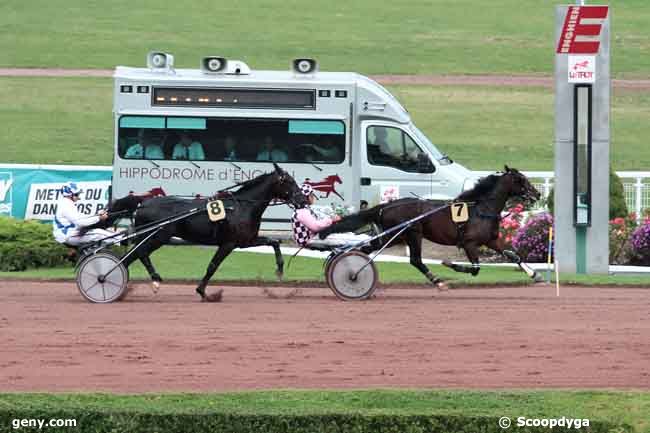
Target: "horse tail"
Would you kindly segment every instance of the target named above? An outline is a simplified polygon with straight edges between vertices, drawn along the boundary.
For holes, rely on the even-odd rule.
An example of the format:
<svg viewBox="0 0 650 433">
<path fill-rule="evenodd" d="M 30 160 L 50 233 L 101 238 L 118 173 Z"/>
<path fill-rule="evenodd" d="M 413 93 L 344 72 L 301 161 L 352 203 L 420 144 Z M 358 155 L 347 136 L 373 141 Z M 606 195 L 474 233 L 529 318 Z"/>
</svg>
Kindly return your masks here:
<svg viewBox="0 0 650 433">
<path fill-rule="evenodd" d="M 343 218 L 339 221 L 322 230 L 318 233 L 320 238 L 323 239 L 332 233 L 338 233 L 355 231 L 366 225 L 373 223 L 379 224 L 382 206 L 378 206 L 369 209 L 363 210 L 358 213 L 347 216 Z"/>
</svg>

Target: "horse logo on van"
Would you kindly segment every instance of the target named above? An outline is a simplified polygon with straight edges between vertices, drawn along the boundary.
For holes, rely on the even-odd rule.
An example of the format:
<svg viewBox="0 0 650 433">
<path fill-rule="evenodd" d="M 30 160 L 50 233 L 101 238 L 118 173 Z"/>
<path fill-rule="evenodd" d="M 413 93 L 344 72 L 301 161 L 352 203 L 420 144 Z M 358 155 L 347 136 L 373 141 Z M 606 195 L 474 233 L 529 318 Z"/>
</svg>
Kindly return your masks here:
<svg viewBox="0 0 650 433">
<path fill-rule="evenodd" d="M 327 176 L 324 180 L 317 182 L 312 182 L 309 178 L 305 179 L 305 184 L 311 185 L 314 190 L 323 193 L 319 198 L 328 198 L 332 192 L 342 200 L 345 199 L 336 191 L 335 184 L 342 184 L 342 181 L 338 174 Z"/>
</svg>

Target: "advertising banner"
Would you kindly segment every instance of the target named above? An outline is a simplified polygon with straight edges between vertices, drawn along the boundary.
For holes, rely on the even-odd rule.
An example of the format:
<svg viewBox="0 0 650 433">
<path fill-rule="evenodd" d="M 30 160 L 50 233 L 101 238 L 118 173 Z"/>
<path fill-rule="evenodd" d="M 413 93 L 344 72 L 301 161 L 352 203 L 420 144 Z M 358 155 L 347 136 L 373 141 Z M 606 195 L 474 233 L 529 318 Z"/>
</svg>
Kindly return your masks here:
<svg viewBox="0 0 650 433">
<path fill-rule="evenodd" d="M 60 189 L 65 182 L 73 181 L 79 184 L 83 191 L 78 207 L 83 214 L 93 215 L 106 206 L 109 196 L 109 188 L 111 184 L 112 167 L 92 166 L 35 165 L 17 164 L 0 164 L 0 215 L 10 216 L 21 219 L 35 219 L 47 221 L 52 220 L 60 194 Z"/>
</svg>

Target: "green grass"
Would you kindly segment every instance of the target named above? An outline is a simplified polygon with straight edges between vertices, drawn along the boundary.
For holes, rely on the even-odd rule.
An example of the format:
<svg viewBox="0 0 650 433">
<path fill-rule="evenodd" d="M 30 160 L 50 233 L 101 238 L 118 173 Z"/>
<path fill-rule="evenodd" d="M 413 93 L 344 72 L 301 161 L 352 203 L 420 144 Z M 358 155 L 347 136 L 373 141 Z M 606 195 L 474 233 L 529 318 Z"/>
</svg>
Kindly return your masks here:
<svg viewBox="0 0 650 433">
<path fill-rule="evenodd" d="M 443 86 L 400 86 L 388 87 L 410 111 L 415 122 L 443 152 L 473 170 L 499 169 L 505 163 L 524 170 L 553 170 L 553 96 L 552 89 Z M 0 105 L 0 123 L 6 127 L 0 138 L 0 146 L 3 150 L 2 162 L 25 163 L 112 164 L 112 84 L 110 79 L 92 78 L 0 78 L 0 100 L 12 102 Z M 612 165 L 617 170 L 644 170 L 650 167 L 650 155 L 645 138 L 650 135 L 650 92 L 621 92 L 612 99 Z"/>
<path fill-rule="evenodd" d="M 184 415 L 219 413 L 268 415 L 323 415 L 327 414 L 400 415 L 458 415 L 473 416 L 545 418 L 587 418 L 592 423 L 596 421 L 607 421 L 632 426 L 636 432 L 650 431 L 650 393 L 589 391 L 501 391 L 497 392 L 473 391 L 387 390 L 323 391 L 287 391 L 266 391 L 213 394 L 166 394 L 134 395 L 76 394 L 45 395 L 41 394 L 0 394 L 0 411 L 35 412 L 45 410 L 82 416 L 89 413 L 147 413 L 159 415 L 171 414 Z"/>
<path fill-rule="evenodd" d="M 164 279 L 196 281 L 203 276 L 214 251 L 209 248 L 184 246 L 162 248 L 152 255 L 152 261 Z M 223 281 L 277 281 L 275 274 L 275 260 L 273 254 L 263 254 L 235 252 L 223 262 L 220 268 L 213 278 L 213 284 Z M 499 285 L 508 284 L 530 284 L 530 279 L 522 272 L 513 268 L 484 266 L 477 277 L 473 277 L 468 274 L 457 273 L 442 266 L 432 265 L 430 267 L 434 273 L 451 282 L 453 286 Z M 315 258 L 295 257 L 288 268 L 285 262 L 285 281 L 315 282 L 324 283 L 323 266 L 324 260 Z M 425 284 L 427 279 L 408 263 L 394 263 L 378 262 L 379 278 L 381 283 L 408 283 Z M 650 284 L 650 276 L 561 275 L 561 283 L 569 283 L 617 286 Z M 59 279 L 73 279 L 75 274 L 71 267 L 47 269 L 35 269 L 19 272 L 0 272 L 0 278 Z M 130 279 L 149 279 L 148 275 L 141 263 L 137 262 L 130 267 Z M 289 257 L 285 256 L 286 263 Z"/>
<path fill-rule="evenodd" d="M 203 0 L 172 2 L 114 0 L 109 7 L 97 0 L 55 0 L 44 2 L 9 0 L 0 3 L 0 66 L 113 68 L 116 64 L 142 66 L 147 50 L 162 49 L 176 54 L 177 67 L 196 67 L 201 56 L 217 54 L 246 61 L 255 69 L 285 69 L 292 58 L 308 55 L 319 59 L 323 70 L 350 70 L 365 73 L 442 73 L 447 74 L 470 73 L 550 73 L 553 69 L 555 2 L 526 0 L 501 0 L 488 3 L 481 0 L 394 1 L 380 4 L 372 0 L 324 2 L 311 2 L 308 8 L 299 0 L 243 0 L 236 2 L 214 2 Z M 612 45 L 613 71 L 616 76 L 648 76 L 650 62 L 647 24 L 650 20 L 650 4 L 645 0 L 612 2 Z"/>
</svg>

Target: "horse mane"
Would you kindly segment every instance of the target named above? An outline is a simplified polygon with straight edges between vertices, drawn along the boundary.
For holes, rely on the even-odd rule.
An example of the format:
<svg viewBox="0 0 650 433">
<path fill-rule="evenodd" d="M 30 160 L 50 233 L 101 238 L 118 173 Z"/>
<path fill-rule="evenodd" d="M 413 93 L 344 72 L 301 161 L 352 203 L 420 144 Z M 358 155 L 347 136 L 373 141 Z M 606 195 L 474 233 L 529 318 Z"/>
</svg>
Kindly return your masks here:
<svg viewBox="0 0 650 433">
<path fill-rule="evenodd" d="M 218 192 L 224 192 L 229 189 L 233 188 L 237 188 L 236 193 L 240 193 L 245 192 L 257 186 L 266 180 L 270 176 L 275 172 L 271 172 L 269 173 L 265 173 L 261 175 L 256 177 L 237 184 L 231 187 L 226 189 Z"/>
<path fill-rule="evenodd" d="M 471 189 L 463 192 L 457 196 L 455 200 L 462 201 L 477 201 L 484 197 L 488 194 L 495 188 L 497 183 L 501 177 L 501 175 L 493 174 L 485 177 L 481 178 L 475 186 Z"/>
</svg>

